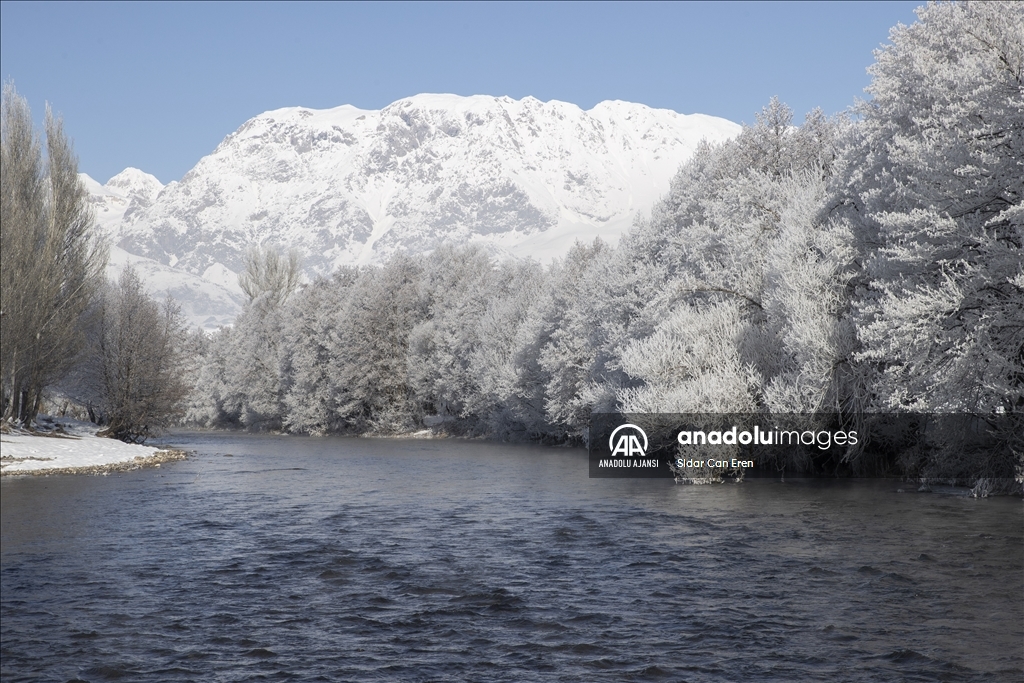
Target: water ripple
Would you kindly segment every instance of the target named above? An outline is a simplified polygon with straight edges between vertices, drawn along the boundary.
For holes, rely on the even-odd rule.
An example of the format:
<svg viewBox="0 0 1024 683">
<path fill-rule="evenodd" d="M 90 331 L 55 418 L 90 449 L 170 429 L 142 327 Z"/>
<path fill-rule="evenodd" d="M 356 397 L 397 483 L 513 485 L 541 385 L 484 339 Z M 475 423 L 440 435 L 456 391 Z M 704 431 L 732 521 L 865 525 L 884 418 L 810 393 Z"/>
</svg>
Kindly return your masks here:
<svg viewBox="0 0 1024 683">
<path fill-rule="evenodd" d="M 359 439 L 303 439 L 206 434 L 186 437 L 202 454 L 191 461 L 109 477 L 50 477 L 3 481 L 0 670 L 4 681 L 330 680 L 647 681 L 1020 680 L 1024 631 L 1024 543 L 1019 500 L 978 501 L 951 496 L 899 496 L 887 482 L 752 482 L 708 487 L 680 487 L 664 481 L 588 480 L 585 455 L 578 452 L 463 442 L 423 442 Z"/>
</svg>

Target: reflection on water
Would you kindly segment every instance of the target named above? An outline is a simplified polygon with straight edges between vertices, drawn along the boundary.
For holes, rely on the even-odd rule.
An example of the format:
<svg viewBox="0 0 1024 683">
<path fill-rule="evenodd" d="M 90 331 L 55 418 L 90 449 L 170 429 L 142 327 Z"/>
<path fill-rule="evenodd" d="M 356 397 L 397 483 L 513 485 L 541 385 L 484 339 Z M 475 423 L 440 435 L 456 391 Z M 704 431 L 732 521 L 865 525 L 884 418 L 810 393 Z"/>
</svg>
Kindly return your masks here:
<svg viewBox="0 0 1024 683">
<path fill-rule="evenodd" d="M 201 452 L 194 460 L 119 475 L 5 479 L 2 485 L 2 602 L 0 671 L 4 681 L 69 680 L 580 680 L 794 681 L 799 680 L 1019 680 L 1024 662 L 1024 529 L 1020 499 L 975 499 L 897 492 L 892 481 L 760 481 L 704 487 L 678 486 L 666 480 L 590 480 L 585 452 L 468 442 L 184 434 L 174 439 Z"/>
</svg>

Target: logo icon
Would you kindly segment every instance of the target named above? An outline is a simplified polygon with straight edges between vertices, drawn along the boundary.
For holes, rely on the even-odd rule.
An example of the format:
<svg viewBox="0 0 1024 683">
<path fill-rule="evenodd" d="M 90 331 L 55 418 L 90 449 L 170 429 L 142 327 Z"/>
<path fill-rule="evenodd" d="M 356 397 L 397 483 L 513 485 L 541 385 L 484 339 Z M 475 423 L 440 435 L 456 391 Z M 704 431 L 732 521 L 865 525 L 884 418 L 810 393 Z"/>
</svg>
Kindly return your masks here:
<svg viewBox="0 0 1024 683">
<path fill-rule="evenodd" d="M 637 457 L 645 456 L 648 445 L 648 439 L 644 430 L 634 424 L 622 424 L 613 431 L 609 439 L 609 446 L 612 456 Z M 615 436 L 624 430 L 631 430 L 636 433 L 625 432 L 618 436 L 617 441 Z M 642 438 L 642 447 L 639 439 Z"/>
</svg>

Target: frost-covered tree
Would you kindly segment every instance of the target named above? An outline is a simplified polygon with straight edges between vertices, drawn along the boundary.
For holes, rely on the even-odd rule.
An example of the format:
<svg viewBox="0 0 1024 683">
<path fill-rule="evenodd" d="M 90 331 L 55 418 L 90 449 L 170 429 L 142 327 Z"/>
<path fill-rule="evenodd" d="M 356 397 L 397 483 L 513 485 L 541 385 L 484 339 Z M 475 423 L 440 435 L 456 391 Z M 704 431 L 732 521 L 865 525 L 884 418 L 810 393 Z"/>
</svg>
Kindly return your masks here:
<svg viewBox="0 0 1024 683">
<path fill-rule="evenodd" d="M 622 362 L 625 371 L 642 382 L 640 386 L 625 388 L 618 393 L 622 411 L 632 413 L 754 413 L 757 408 L 752 399 L 752 389 L 757 387 L 758 379 L 751 365 L 744 362 L 743 347 L 750 323 L 746 321 L 739 303 L 732 299 L 695 306 L 683 306 L 676 308 L 651 336 L 635 342 L 624 351 Z"/>
<path fill-rule="evenodd" d="M 538 363 L 546 375 L 545 410 L 547 420 L 563 432 L 558 436 L 578 439 L 583 437 L 594 405 L 593 396 L 595 389 L 599 391 L 607 384 L 600 374 L 600 354 L 604 345 L 601 336 L 598 302 L 605 298 L 597 285 L 607 275 L 612 263 L 611 249 L 604 243 L 596 239 L 592 245 L 576 243 L 561 263 L 557 264 L 551 278 L 551 292 L 546 303 L 547 330 L 540 333 L 547 337 L 538 357 Z"/>
<path fill-rule="evenodd" d="M 862 407 L 851 365 L 857 342 L 850 311 L 849 284 L 856 271 L 855 263 L 857 256 L 852 231 L 844 220 L 827 216 L 822 210 L 829 198 L 826 179 L 813 165 L 810 170 L 799 171 L 780 181 L 779 228 L 766 253 L 762 305 L 766 322 L 765 343 L 773 349 L 771 371 L 765 375 L 759 393 L 765 409 L 772 413 L 855 413 Z"/>
<path fill-rule="evenodd" d="M 233 356 L 234 337 L 232 328 L 222 328 L 210 336 L 198 349 L 199 355 L 196 359 L 198 366 L 195 380 L 187 400 L 183 419 L 185 423 L 205 427 L 233 427 L 240 425 L 239 414 L 230 410 L 232 406 L 226 405 L 229 392 L 228 385 L 228 360 Z"/>
<path fill-rule="evenodd" d="M 210 395 L 205 402 L 209 406 L 213 402 L 228 420 L 256 430 L 278 430 L 283 428 L 287 411 L 285 400 L 291 379 L 288 349 L 284 342 L 290 316 L 287 304 L 297 285 L 300 265 L 295 251 L 284 257 L 275 249 L 262 247 L 248 251 L 245 270 L 239 275 L 239 284 L 251 299 L 236 320 L 233 330 L 220 341 L 228 345 L 223 354 L 215 354 L 211 361 L 224 360 L 223 391 L 218 400 Z"/>
<path fill-rule="evenodd" d="M 338 409 L 340 419 L 349 430 L 401 431 L 414 425 L 415 410 L 412 388 L 409 381 L 407 356 L 411 331 L 423 318 L 425 313 L 420 291 L 421 266 L 413 259 L 399 254 L 381 268 L 366 268 L 360 272 L 340 313 L 336 350 L 333 361 L 332 374 L 339 390 Z"/>
<path fill-rule="evenodd" d="M 468 404 L 471 396 L 477 392 L 478 379 L 470 369 L 471 356 L 480 344 L 478 322 L 486 311 L 494 280 L 492 263 L 485 251 L 477 247 L 457 248 L 446 244 L 424 259 L 420 293 L 427 311 L 425 317 L 412 331 L 409 339 L 408 370 L 417 403 L 425 414 L 473 421 Z"/>
<path fill-rule="evenodd" d="M 576 244 L 554 270 L 546 303 L 547 337 L 539 356 L 540 367 L 548 374 L 545 390 L 547 421 L 557 428 L 554 439 L 583 439 L 592 412 L 612 412 L 616 410 L 616 391 L 636 385 L 636 380 L 623 371 L 621 357 L 624 348 L 635 339 L 649 335 L 660 316 L 665 270 L 663 264 L 636 258 L 626 249 L 613 249 L 598 239 L 592 245 Z"/>
<path fill-rule="evenodd" d="M 543 330 L 542 312 L 548 281 L 542 268 L 533 261 L 503 263 L 494 270 L 486 308 L 475 322 L 477 343 L 469 357 L 469 375 L 475 379 L 474 390 L 466 399 L 466 411 L 475 415 L 482 432 L 503 439 L 543 439 L 549 432 L 544 409 L 544 374 L 539 364 L 538 336 Z"/>
<path fill-rule="evenodd" d="M 868 285 L 859 300 L 858 330 L 864 349 L 859 357 L 874 370 L 872 401 L 877 408 L 941 412 L 962 411 L 983 413 L 1024 411 L 1024 164 L 1024 5 L 1011 2 L 930 4 L 918 10 L 918 22 L 891 30 L 889 45 L 877 51 L 869 100 L 859 106 L 860 121 L 843 170 L 845 196 L 871 254 L 865 263 Z"/>
<path fill-rule="evenodd" d="M 349 375 L 338 367 L 339 358 L 345 357 L 345 352 L 339 346 L 340 315 L 358 274 L 354 269 L 339 269 L 331 279 L 318 279 L 305 287 L 292 299 L 291 322 L 285 333 L 291 359 L 292 380 L 285 400 L 287 411 L 286 426 L 293 431 L 318 435 L 345 430 L 339 401 L 345 393 L 337 378 Z"/>
<path fill-rule="evenodd" d="M 275 299 L 261 297 L 250 303 L 237 318 L 231 334 L 227 337 L 232 343 L 226 359 L 225 376 L 226 390 L 222 408 L 247 428 L 255 430 L 281 430 L 286 416 L 285 396 L 289 388 L 288 360 L 287 350 L 282 344 L 288 316 L 286 311 L 275 305 Z"/>
<path fill-rule="evenodd" d="M 797 412 L 838 411 L 845 405 L 838 371 L 849 359 L 854 337 L 846 319 L 846 284 L 854 255 L 849 230 L 823 213 L 827 203 L 826 180 L 832 172 L 841 125 L 812 111 L 801 128 L 794 127 L 789 109 L 774 99 L 737 139 L 717 147 L 702 146 L 674 179 L 669 196 L 623 240 L 624 257 L 658 283 L 643 315 L 654 334 L 637 334 L 622 353 L 623 368 L 641 384 L 619 390 L 619 407 L 626 412 Z M 635 325 L 636 332 L 645 332 L 645 325 Z"/>
<path fill-rule="evenodd" d="M 415 327 L 409 338 L 408 369 L 417 405 L 426 424 L 444 424 L 444 430 L 491 434 L 503 438 L 539 437 L 543 420 L 543 383 L 538 380 L 536 333 L 540 309 L 537 304 L 544 291 L 545 276 L 539 265 L 530 261 L 495 264 L 481 248 L 444 246 L 424 259 L 421 293 L 427 317 Z"/>
<path fill-rule="evenodd" d="M 258 299 L 265 299 L 274 307 L 280 307 L 298 287 L 301 270 L 299 253 L 294 248 L 284 255 L 274 248 L 262 246 L 249 249 L 245 254 L 243 271 L 238 276 L 239 285 L 251 301 Z"/>
</svg>

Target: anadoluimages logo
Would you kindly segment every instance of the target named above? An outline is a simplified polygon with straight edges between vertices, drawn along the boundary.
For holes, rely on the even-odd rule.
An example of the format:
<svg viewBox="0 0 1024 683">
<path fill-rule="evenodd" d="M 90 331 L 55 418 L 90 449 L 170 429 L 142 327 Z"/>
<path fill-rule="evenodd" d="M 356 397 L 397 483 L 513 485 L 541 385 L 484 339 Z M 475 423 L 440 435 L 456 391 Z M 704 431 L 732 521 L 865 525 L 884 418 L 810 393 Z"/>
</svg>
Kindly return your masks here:
<svg viewBox="0 0 1024 683">
<path fill-rule="evenodd" d="M 648 439 L 644 430 L 633 424 L 623 424 L 613 430 L 609 439 L 609 448 L 613 458 L 617 456 L 630 457 L 644 457 L 648 448 Z M 638 435 L 643 441 L 642 447 Z"/>
</svg>

